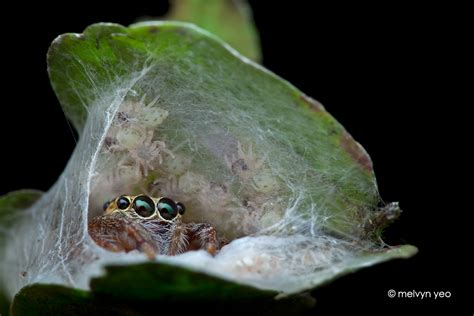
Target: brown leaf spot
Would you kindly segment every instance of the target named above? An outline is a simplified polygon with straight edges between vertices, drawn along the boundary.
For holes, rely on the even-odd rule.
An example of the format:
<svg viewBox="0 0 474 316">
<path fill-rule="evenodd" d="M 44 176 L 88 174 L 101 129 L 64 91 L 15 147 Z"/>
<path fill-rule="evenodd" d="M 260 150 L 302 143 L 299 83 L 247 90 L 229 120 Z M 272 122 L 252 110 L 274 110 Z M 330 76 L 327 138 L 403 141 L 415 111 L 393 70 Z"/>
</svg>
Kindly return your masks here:
<svg viewBox="0 0 474 316">
<path fill-rule="evenodd" d="M 356 161 L 365 169 L 368 171 L 373 171 L 373 167 L 372 162 L 368 154 L 358 142 L 356 142 L 350 134 L 346 132 L 344 132 L 341 138 L 341 144 L 343 149 Z"/>
<path fill-rule="evenodd" d="M 324 109 L 323 105 L 319 102 L 304 94 L 301 94 L 300 96 L 300 100 L 304 102 L 305 104 L 309 105 L 310 109 L 311 109 L 318 112 L 323 111 L 324 111 Z"/>
</svg>

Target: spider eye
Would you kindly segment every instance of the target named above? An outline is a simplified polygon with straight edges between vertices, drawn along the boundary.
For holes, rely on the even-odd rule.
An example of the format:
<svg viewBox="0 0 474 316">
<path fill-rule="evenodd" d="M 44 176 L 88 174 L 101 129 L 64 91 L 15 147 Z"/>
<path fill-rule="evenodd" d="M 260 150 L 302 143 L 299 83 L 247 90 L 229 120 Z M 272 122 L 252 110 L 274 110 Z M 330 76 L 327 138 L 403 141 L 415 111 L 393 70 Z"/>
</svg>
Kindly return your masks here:
<svg viewBox="0 0 474 316">
<path fill-rule="evenodd" d="M 133 203 L 133 207 L 135 211 L 139 216 L 144 217 L 148 217 L 152 216 L 155 212 L 155 208 L 153 200 L 150 197 L 143 195 L 136 198 L 135 199 Z"/>
<path fill-rule="evenodd" d="M 127 209 L 130 205 L 130 201 L 128 197 L 124 196 L 120 196 L 122 197 L 119 197 L 116 204 L 119 209 L 123 210 Z"/>
<path fill-rule="evenodd" d="M 158 202 L 157 204 L 157 208 L 160 213 L 161 217 L 165 219 L 166 220 L 171 220 L 175 218 L 177 216 L 178 212 L 178 207 L 174 201 L 168 198 L 161 198 Z"/>
<path fill-rule="evenodd" d="M 107 210 L 107 209 L 109 206 L 111 202 L 109 201 L 105 202 L 103 205 L 103 209 L 104 211 Z"/>
<path fill-rule="evenodd" d="M 185 204 L 183 204 L 179 202 L 175 205 L 177 205 L 178 211 L 180 215 L 183 215 L 184 214 L 186 209 L 184 205 Z"/>
</svg>

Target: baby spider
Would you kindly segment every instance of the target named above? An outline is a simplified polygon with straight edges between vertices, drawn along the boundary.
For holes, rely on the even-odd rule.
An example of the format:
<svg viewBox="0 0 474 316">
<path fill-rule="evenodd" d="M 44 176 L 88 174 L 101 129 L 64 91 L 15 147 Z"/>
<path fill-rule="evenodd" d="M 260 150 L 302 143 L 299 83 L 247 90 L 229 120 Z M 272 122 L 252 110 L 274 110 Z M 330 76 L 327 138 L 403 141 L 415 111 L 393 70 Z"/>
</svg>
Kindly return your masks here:
<svg viewBox="0 0 474 316">
<path fill-rule="evenodd" d="M 225 156 L 224 159 L 227 167 L 233 174 L 238 176 L 241 180 L 246 181 L 250 179 L 263 165 L 264 159 L 258 157 L 254 154 L 251 143 L 245 152 L 241 144 L 239 141 L 237 144 L 237 155 Z"/>
<path fill-rule="evenodd" d="M 182 223 L 181 218 L 185 212 L 185 208 L 183 204 L 165 197 L 155 198 L 145 195 L 132 196 L 122 195 L 104 204 L 104 214 L 93 218 L 88 225 L 90 237 L 100 246 L 114 252 L 138 250 L 145 253 L 150 259 L 154 259 L 158 254 L 167 255 L 176 255 L 191 250 L 204 249 L 213 256 L 219 248 L 215 229 L 208 223 Z"/>
<path fill-rule="evenodd" d="M 120 130 L 117 135 L 117 140 L 118 144 L 110 146 L 112 150 L 123 151 L 127 153 L 118 164 L 118 168 L 122 168 L 130 165 L 130 163 L 134 165 L 137 172 L 143 174 L 144 177 L 148 176 L 149 170 L 155 170 L 154 162 L 157 160 L 160 165 L 163 161 L 163 152 L 174 158 L 174 156 L 172 152 L 166 148 L 165 142 L 157 140 L 153 141 L 154 131 L 135 127 Z"/>
<path fill-rule="evenodd" d="M 279 187 L 279 180 L 274 176 L 272 171 L 264 164 L 266 158 L 259 158 L 254 152 L 250 143 L 247 150 L 244 150 L 242 145 L 239 141 L 237 144 L 237 155 L 225 156 L 224 158 L 226 165 L 233 175 L 238 176 L 241 181 L 249 185 L 255 192 L 267 194 L 276 191 Z"/>
<path fill-rule="evenodd" d="M 129 100 L 123 102 L 118 111 L 114 119 L 115 124 L 121 126 L 127 126 L 137 124 L 144 126 L 148 128 L 155 128 L 163 123 L 169 115 L 168 111 L 160 107 L 156 106 L 160 98 L 158 96 L 149 103 L 150 104 L 145 104 L 146 95 L 144 95 L 140 101 L 133 101 Z"/>
</svg>

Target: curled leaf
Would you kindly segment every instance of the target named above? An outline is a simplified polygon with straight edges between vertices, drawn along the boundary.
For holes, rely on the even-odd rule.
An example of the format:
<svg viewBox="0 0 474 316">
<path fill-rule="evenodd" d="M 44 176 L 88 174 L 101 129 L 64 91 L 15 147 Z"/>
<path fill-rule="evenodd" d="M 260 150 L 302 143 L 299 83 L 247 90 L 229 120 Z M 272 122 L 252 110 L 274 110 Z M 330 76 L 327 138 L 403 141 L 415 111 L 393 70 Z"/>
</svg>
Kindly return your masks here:
<svg viewBox="0 0 474 316">
<path fill-rule="evenodd" d="M 175 0 L 171 2 L 171 11 L 166 17 L 167 19 L 192 23 L 218 36 L 245 56 L 257 62 L 261 61 L 261 53 L 258 32 L 253 22 L 251 9 L 246 1 L 222 0 Z"/>
<path fill-rule="evenodd" d="M 409 246 L 387 249 L 378 244 L 381 230 L 399 211 L 397 204 L 391 204 L 390 212 L 377 206 L 380 200 L 370 158 L 364 150 L 322 106 L 276 75 L 242 57 L 216 37 L 191 24 L 172 22 L 147 22 L 124 27 L 114 24 L 94 24 L 80 34 L 64 34 L 54 41 L 48 55 L 49 73 L 53 87 L 67 115 L 81 136 L 70 162 L 59 180 L 7 233 L 15 232 L 16 238 L 4 246 L 1 254 L 6 260 L 0 264 L 0 277 L 10 298 L 24 286 L 34 283 L 53 283 L 85 289 L 122 292 L 115 278 L 120 275 L 135 295 L 144 289 L 143 276 L 155 269 L 158 275 L 165 264 L 178 267 L 184 279 L 171 273 L 169 283 L 151 283 L 160 295 L 156 300 L 185 291 L 192 297 L 195 290 L 178 284 L 185 281 L 189 285 L 223 284 L 248 296 L 257 297 L 277 294 L 283 297 L 307 291 L 346 273 L 393 258 L 405 258 L 415 254 L 416 248 Z M 154 263 L 135 265 L 146 260 L 140 252 L 112 253 L 101 248 L 88 236 L 87 219 L 100 215 L 104 202 L 123 193 L 170 197 L 187 205 L 184 221 L 209 223 L 216 229 L 218 236 L 231 241 L 213 257 L 204 251 L 192 251 L 173 257 L 159 255 Z M 110 276 L 88 283 L 106 264 L 124 264 L 118 271 L 109 267 Z M 225 295 L 223 288 L 209 286 L 209 293 Z M 16 277 L 23 271 L 27 272 L 25 279 Z"/>
</svg>

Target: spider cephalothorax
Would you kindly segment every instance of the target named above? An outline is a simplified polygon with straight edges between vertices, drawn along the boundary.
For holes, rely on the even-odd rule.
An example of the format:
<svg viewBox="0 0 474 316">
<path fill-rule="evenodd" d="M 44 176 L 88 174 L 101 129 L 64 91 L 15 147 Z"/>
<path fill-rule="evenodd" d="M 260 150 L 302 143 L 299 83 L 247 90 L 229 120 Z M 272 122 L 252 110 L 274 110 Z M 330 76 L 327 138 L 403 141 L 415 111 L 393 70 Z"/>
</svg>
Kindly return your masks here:
<svg viewBox="0 0 474 316">
<path fill-rule="evenodd" d="M 157 254 L 176 255 L 190 250 L 205 249 L 211 254 L 215 254 L 219 247 L 215 229 L 208 223 L 182 223 L 181 218 L 185 212 L 185 208 L 183 204 L 165 197 L 155 198 L 145 195 L 130 196 L 122 195 L 104 204 L 104 214 L 94 218 L 89 222 L 89 232 L 93 240 L 100 246 L 113 252 L 138 250 L 145 253 L 150 258 L 154 258 Z"/>
</svg>

